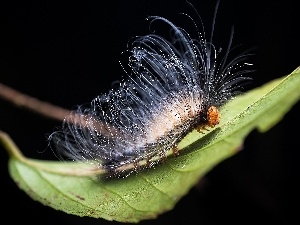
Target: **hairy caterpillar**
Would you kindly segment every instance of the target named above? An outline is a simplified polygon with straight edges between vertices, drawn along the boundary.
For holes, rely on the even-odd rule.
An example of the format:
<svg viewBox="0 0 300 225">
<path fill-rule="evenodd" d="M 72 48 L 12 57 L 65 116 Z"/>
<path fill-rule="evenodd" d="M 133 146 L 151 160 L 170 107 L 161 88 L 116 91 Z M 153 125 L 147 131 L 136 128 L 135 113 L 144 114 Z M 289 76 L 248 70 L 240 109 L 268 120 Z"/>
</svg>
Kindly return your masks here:
<svg viewBox="0 0 300 225">
<path fill-rule="evenodd" d="M 150 167 L 158 163 L 171 148 L 177 154 L 176 148 L 177 144 L 187 133 L 196 128 L 201 132 L 207 127 L 213 127 L 219 123 L 220 117 L 218 108 L 237 94 L 242 84 L 250 78 L 243 75 L 251 71 L 244 68 L 247 55 L 240 55 L 227 62 L 228 56 L 231 49 L 232 35 L 228 47 L 221 61 L 217 55 L 217 51 L 211 40 L 207 41 L 203 32 L 198 32 L 198 38 L 193 40 L 184 29 L 177 26 L 167 19 L 159 16 L 148 17 L 150 24 L 159 21 L 169 26 L 171 35 L 168 39 L 154 33 L 138 37 L 133 41 L 130 49 L 129 64 L 130 70 L 127 74 L 127 79 L 120 83 L 118 87 L 111 89 L 106 93 L 95 98 L 89 106 L 81 106 L 65 119 L 61 129 L 51 134 L 49 138 L 57 153 L 60 158 L 67 158 L 78 161 L 92 161 L 109 174 L 115 175 L 122 172 L 128 175 L 137 169 L 141 160 L 147 160 L 146 167 Z M 135 165 L 130 170 L 124 171 L 125 165 Z"/>
</svg>

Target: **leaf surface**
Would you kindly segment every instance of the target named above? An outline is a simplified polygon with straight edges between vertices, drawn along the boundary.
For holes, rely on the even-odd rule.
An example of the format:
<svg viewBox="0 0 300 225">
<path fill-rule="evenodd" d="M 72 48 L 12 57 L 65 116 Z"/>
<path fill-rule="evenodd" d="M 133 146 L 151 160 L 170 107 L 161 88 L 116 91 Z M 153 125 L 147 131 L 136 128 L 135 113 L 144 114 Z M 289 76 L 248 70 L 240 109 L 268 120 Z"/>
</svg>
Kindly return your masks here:
<svg viewBox="0 0 300 225">
<path fill-rule="evenodd" d="M 0 140 L 10 154 L 9 167 L 10 174 L 19 187 L 34 199 L 55 209 L 79 216 L 87 216 L 125 222 L 135 222 L 156 217 L 160 214 L 171 209 L 206 173 L 223 160 L 237 153 L 242 147 L 244 139 L 250 131 L 256 128 L 263 133 L 283 118 L 284 114 L 300 99 L 300 69 L 298 68 L 290 75 L 270 82 L 262 86 L 237 97 L 221 108 L 221 123 L 217 126 L 204 134 L 194 131 L 188 134 L 179 144 L 180 154 L 177 158 L 169 156 L 164 163 L 151 169 L 142 171 L 123 179 L 107 179 L 103 177 L 94 175 L 95 171 L 94 165 L 81 163 L 71 163 L 30 159 L 24 157 L 9 137 L 4 132 L 0 132 Z"/>
</svg>

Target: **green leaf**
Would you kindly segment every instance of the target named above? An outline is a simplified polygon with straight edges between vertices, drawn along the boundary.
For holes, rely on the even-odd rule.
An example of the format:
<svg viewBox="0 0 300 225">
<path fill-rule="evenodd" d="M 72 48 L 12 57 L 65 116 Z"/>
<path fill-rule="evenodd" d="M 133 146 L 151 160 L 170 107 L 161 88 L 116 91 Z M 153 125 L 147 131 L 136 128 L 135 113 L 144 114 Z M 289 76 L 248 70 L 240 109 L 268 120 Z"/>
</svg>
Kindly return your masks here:
<svg viewBox="0 0 300 225">
<path fill-rule="evenodd" d="M 256 128 L 263 133 L 276 124 L 300 97 L 300 70 L 299 68 L 291 74 L 283 78 L 272 81 L 261 87 L 239 96 L 221 108 L 221 123 L 217 126 L 204 134 L 193 131 L 184 138 L 179 145 L 180 153 L 178 157 L 169 156 L 165 162 L 151 169 L 140 172 L 123 179 L 106 179 L 100 176 L 96 176 L 97 171 L 92 164 L 58 162 L 37 160 L 25 158 L 20 152 L 17 147 L 5 133 L 0 132 L 0 140 L 10 154 L 9 167 L 10 174 L 19 187 L 34 199 L 55 209 L 79 216 L 87 216 L 125 222 L 138 222 L 142 220 L 153 218 L 166 211 L 171 210 L 181 197 L 185 195 L 195 183 L 218 163 L 238 152 L 242 145 L 244 139 L 249 132 Z"/>
</svg>

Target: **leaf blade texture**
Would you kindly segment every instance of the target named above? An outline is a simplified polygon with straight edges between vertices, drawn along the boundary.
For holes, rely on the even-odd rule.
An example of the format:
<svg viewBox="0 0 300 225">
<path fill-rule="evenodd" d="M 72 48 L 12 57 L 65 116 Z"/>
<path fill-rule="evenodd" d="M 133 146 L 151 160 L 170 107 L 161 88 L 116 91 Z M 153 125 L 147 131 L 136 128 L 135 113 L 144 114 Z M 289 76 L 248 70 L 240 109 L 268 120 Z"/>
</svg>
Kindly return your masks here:
<svg viewBox="0 0 300 225">
<path fill-rule="evenodd" d="M 31 198 L 55 209 L 79 216 L 87 216 L 109 220 L 137 223 L 142 220 L 155 218 L 163 212 L 171 210 L 180 199 L 210 170 L 225 159 L 237 153 L 242 147 L 244 138 L 254 129 L 265 132 L 280 121 L 283 117 L 300 98 L 300 69 L 298 68 L 288 76 L 274 80 L 262 86 L 237 97 L 221 108 L 221 123 L 215 128 L 203 134 L 193 130 L 179 143 L 180 155 L 176 157 L 169 156 L 165 162 L 153 168 L 142 171 L 123 179 L 107 179 L 94 175 L 94 165 L 90 164 L 49 161 L 30 159 L 23 156 L 15 145 L 5 133 L 0 132 L 0 141 L 7 149 L 10 155 L 9 164 L 10 175 L 20 188 L 28 194 Z"/>
</svg>

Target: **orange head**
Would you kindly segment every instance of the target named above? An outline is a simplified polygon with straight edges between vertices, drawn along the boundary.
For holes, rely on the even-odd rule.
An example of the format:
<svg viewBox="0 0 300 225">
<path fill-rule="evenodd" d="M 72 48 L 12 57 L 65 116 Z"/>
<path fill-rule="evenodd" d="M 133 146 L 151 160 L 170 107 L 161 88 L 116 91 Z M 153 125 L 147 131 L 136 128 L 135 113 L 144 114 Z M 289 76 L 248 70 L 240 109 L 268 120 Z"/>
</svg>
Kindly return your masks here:
<svg viewBox="0 0 300 225">
<path fill-rule="evenodd" d="M 210 106 L 207 111 L 207 124 L 209 127 L 213 127 L 218 124 L 219 124 L 220 120 L 220 114 L 218 108 L 214 106 Z"/>
</svg>

